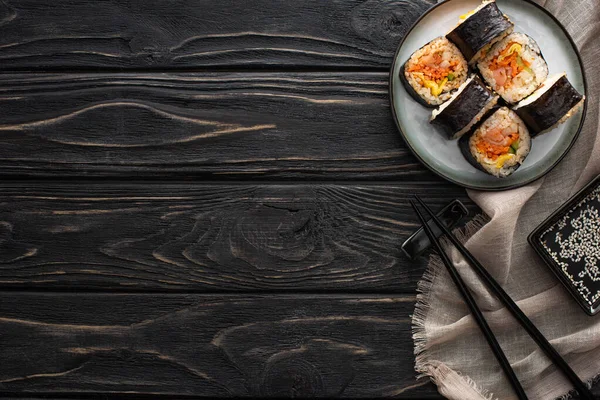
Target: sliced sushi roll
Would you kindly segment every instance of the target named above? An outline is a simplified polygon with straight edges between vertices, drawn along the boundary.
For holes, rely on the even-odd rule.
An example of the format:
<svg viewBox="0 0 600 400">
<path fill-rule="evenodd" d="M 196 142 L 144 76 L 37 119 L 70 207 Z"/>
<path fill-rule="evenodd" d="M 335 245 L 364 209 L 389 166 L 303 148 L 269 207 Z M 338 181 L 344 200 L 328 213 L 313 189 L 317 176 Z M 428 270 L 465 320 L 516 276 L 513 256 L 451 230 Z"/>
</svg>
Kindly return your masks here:
<svg viewBox="0 0 600 400">
<path fill-rule="evenodd" d="M 536 42 L 530 37 L 522 33 L 512 33 L 492 47 L 486 56 L 478 62 L 478 68 L 487 84 L 495 91 L 508 103 L 516 103 L 533 93 L 546 79 L 548 75 L 548 67 Z"/>
<path fill-rule="evenodd" d="M 400 73 L 400 78 L 409 93 L 419 102 L 428 107 L 435 107 L 447 101 L 456 90 L 466 81 L 468 74 L 468 64 L 456 46 L 442 36 L 433 40 L 412 54 L 402 67 Z"/>
<path fill-rule="evenodd" d="M 577 112 L 583 105 L 585 101 L 585 96 L 581 95 L 571 84 L 564 73 L 555 75 L 546 80 L 532 95 L 518 103 L 514 108 L 515 112 L 525 121 L 534 136 L 551 129 L 564 122 L 577 113 Z"/>
<path fill-rule="evenodd" d="M 452 43 L 456 44 L 467 60 L 470 65 L 474 64 L 490 49 L 492 45 L 501 40 L 511 33 L 512 33 L 514 26 L 507 16 L 500 11 L 497 6 L 495 0 L 489 0 L 483 2 L 478 8 L 460 17 L 460 23 L 446 36 Z"/>
<path fill-rule="evenodd" d="M 528 130 L 525 124 L 518 115 L 507 107 L 500 107 L 494 112 L 469 135 L 463 136 L 458 144 L 466 159 L 477 168 L 498 178 L 503 178 L 508 176 L 518 169 L 530 152 L 531 138 Z"/>
<path fill-rule="evenodd" d="M 449 139 L 455 139 L 459 138 L 467 132 L 478 122 L 482 119 L 484 115 L 496 105 L 499 99 L 477 76 L 472 76 L 458 89 L 448 101 L 432 112 L 431 123 L 437 126 L 448 135 Z"/>
</svg>

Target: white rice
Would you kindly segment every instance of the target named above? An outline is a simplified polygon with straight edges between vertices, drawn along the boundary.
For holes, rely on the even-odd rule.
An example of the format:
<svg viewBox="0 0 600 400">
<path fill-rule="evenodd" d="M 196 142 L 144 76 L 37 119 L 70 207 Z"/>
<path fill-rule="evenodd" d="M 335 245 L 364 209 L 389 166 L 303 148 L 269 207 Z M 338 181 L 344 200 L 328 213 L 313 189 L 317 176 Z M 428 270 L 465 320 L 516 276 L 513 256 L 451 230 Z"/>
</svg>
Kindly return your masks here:
<svg viewBox="0 0 600 400">
<path fill-rule="evenodd" d="M 507 177 L 515 171 L 524 161 L 530 150 L 531 144 L 531 138 L 528 130 L 524 122 L 511 110 L 506 107 L 502 107 L 484 122 L 474 133 L 469 141 L 469 149 L 478 164 L 487 172 L 494 176 L 501 178 Z M 516 124 L 519 135 L 519 146 L 515 154 L 500 167 L 497 166 L 498 161 L 487 157 L 487 154 L 483 154 L 478 151 L 476 144 L 483 133 L 495 128 L 506 128 L 511 126 L 512 124 Z"/>
<path fill-rule="evenodd" d="M 496 44 L 491 50 L 478 64 L 479 70 L 484 79 L 503 99 L 509 103 L 516 103 L 533 93 L 546 79 L 548 75 L 548 67 L 542 56 L 538 45 L 533 39 L 522 33 L 512 33 Z M 489 68 L 489 64 L 505 49 L 508 44 L 513 42 L 522 45 L 521 57 L 530 64 L 531 73 L 524 68 L 516 77 L 513 77 L 510 86 L 507 88 L 496 83 L 493 71 Z"/>
<path fill-rule="evenodd" d="M 453 92 L 458 89 L 467 78 L 468 68 L 466 61 L 456 46 L 444 37 L 440 37 L 433 40 L 422 48 L 416 51 L 405 64 L 405 69 L 404 74 L 406 79 L 415 92 L 429 104 L 434 105 L 439 105 L 451 98 Z M 426 55 L 435 53 L 440 51 L 443 52 L 443 60 L 454 61 L 458 62 L 454 72 L 455 79 L 447 82 L 443 89 L 442 93 L 437 97 L 432 94 L 430 89 L 424 86 L 423 80 L 414 72 L 408 72 L 408 69 L 414 64 L 418 63 L 419 59 Z"/>
</svg>

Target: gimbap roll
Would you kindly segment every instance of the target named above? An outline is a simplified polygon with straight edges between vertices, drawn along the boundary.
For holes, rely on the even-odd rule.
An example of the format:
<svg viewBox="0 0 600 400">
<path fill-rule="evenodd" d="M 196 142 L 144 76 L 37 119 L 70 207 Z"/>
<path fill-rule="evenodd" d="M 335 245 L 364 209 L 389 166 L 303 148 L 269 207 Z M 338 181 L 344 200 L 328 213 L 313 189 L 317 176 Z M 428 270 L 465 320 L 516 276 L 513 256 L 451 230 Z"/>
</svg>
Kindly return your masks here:
<svg viewBox="0 0 600 400">
<path fill-rule="evenodd" d="M 525 124 L 516 113 L 506 107 L 500 107 L 494 112 L 469 135 L 463 136 L 458 144 L 467 160 L 477 168 L 499 178 L 507 177 L 517 170 L 529 153 L 531 145 L 531 138 Z"/>
<path fill-rule="evenodd" d="M 495 91 L 508 103 L 516 103 L 533 93 L 546 79 L 548 75 L 548 67 L 535 40 L 522 33 L 512 33 L 496 44 L 492 48 L 484 58 L 478 62 L 478 68 L 487 84 Z"/>
<path fill-rule="evenodd" d="M 458 89 L 467 79 L 468 67 L 466 61 L 456 46 L 442 36 L 433 40 L 414 53 L 405 63 L 400 71 L 400 78 L 409 94 L 422 104 L 428 107 L 436 107 L 449 99 L 454 91 Z"/>
<path fill-rule="evenodd" d="M 495 0 L 489 0 L 483 2 L 478 8 L 460 17 L 461 21 L 446 37 L 452 42 L 456 44 L 467 60 L 470 65 L 474 64 L 490 49 L 492 45 L 501 40 L 513 31 L 514 25 L 497 7 Z"/>
<path fill-rule="evenodd" d="M 497 104 L 499 97 L 492 92 L 477 76 L 472 76 L 454 93 L 451 99 L 432 112 L 431 123 L 437 126 L 447 134 L 450 139 L 455 139 L 459 138 L 467 132 L 490 110 Z"/>
<path fill-rule="evenodd" d="M 571 84 L 564 73 L 552 76 L 545 81 L 540 88 L 527 98 L 523 100 L 514 107 L 515 112 L 525 121 L 534 136 L 551 129 L 567 120 L 577 112 L 583 105 L 585 101 L 585 96 L 581 95 Z"/>
</svg>

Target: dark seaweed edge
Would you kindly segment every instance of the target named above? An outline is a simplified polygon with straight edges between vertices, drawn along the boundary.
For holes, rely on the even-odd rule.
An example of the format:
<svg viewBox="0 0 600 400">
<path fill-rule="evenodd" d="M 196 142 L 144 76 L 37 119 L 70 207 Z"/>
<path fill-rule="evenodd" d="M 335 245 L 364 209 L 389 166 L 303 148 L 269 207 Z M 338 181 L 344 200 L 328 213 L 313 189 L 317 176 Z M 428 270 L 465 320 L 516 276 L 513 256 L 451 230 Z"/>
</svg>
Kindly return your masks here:
<svg viewBox="0 0 600 400">
<path fill-rule="evenodd" d="M 424 98 L 420 96 L 408 81 L 405 76 L 405 71 L 407 60 L 402 66 L 399 73 L 399 77 L 403 85 L 411 97 L 420 104 L 428 108 L 437 108 L 439 105 L 434 105 L 427 102 Z"/>
<path fill-rule="evenodd" d="M 565 277 L 560 268 L 549 256 L 539 243 L 542 233 L 559 220 L 565 213 L 569 211 L 600 184 L 600 176 L 593 179 L 583 188 L 570 198 L 539 225 L 529 234 L 527 239 L 529 244 L 542 259 L 549 268 L 552 271 L 578 304 L 589 316 L 594 316 L 600 312 L 600 303 L 595 303 L 591 306 L 582 299 L 576 287 Z"/>
<path fill-rule="evenodd" d="M 536 137 L 546 132 L 557 125 L 560 121 L 563 118 L 584 100 L 583 95 L 579 93 L 568 79 L 565 73 L 541 96 L 530 104 L 514 110 L 525 122 L 530 130 L 532 130 L 532 137 Z M 563 91 L 569 90 L 572 97 L 577 99 L 576 103 L 565 111 L 557 118 L 554 115 L 555 121 L 549 124 L 544 123 L 543 128 L 538 122 L 538 118 L 534 119 L 531 115 L 532 110 L 537 109 L 536 104 L 543 99 L 545 99 L 549 96 L 555 96 L 559 95 L 564 98 L 567 93 L 559 93 Z M 556 87 L 563 79 L 567 83 L 561 87 Z"/>
<path fill-rule="evenodd" d="M 579 50 L 570 34 L 559 20 L 551 13 L 543 7 L 530 0 L 521 0 L 537 8 L 550 17 L 561 29 L 569 41 L 576 54 L 578 62 L 581 67 L 582 77 L 584 86 L 585 96 L 582 112 L 582 118 L 579 126 L 571 142 L 554 163 L 547 169 L 529 179 L 522 182 L 511 185 L 500 185 L 496 187 L 487 187 L 462 183 L 450 178 L 437 170 L 431 165 L 424 161 L 418 153 L 410 144 L 406 138 L 405 134 L 400 127 L 398 117 L 395 110 L 393 91 L 393 72 L 398 58 L 398 54 L 408 36 L 421 21 L 434 10 L 447 2 L 454 0 L 444 0 L 433 6 L 420 16 L 406 33 L 398 46 L 393 58 L 388 86 L 391 109 L 395 124 L 402 137 L 406 145 L 417 159 L 426 167 L 435 174 L 444 179 L 459 186 L 470 189 L 489 191 L 497 191 L 508 190 L 524 186 L 541 178 L 554 169 L 564 158 L 569 152 L 577 140 L 580 134 L 586 119 L 589 98 L 587 80 L 584 64 Z"/>
<path fill-rule="evenodd" d="M 460 150 L 465 159 L 473 166 L 477 169 L 488 174 L 490 173 L 482 167 L 476 160 L 470 150 L 470 140 L 475 131 L 476 130 L 471 130 L 460 138 L 458 144 Z"/>
<path fill-rule="evenodd" d="M 488 7 L 494 7 L 493 13 L 497 11 L 503 19 L 496 21 L 498 22 L 497 26 L 487 24 L 487 29 L 482 29 L 487 34 L 489 30 L 494 29 L 495 35 L 486 42 L 481 42 L 478 48 L 472 48 L 465 40 L 466 35 L 461 35 L 460 31 L 465 28 L 467 20 L 466 20 L 454 27 L 450 32 L 446 34 L 446 38 L 457 46 L 468 60 L 466 61 L 470 64 L 476 63 L 479 60 L 474 58 L 479 52 L 487 46 L 494 40 L 503 35 L 505 37 L 514 31 L 514 24 L 499 8 L 495 1 L 487 4 L 468 19 L 473 18 L 469 25 L 476 24 L 489 21 L 485 20 L 491 16 L 489 14 L 483 17 L 483 21 L 475 20 L 476 16 Z M 500 25 L 501 20 L 506 26 L 501 30 L 498 29 L 502 28 Z M 480 34 L 482 30 L 479 30 Z M 505 33 L 511 31 L 507 34 Z"/>
<path fill-rule="evenodd" d="M 409 60 L 405 61 L 400 69 L 399 73 L 399 77 L 403 85 L 411 97 L 412 97 L 420 104 L 427 108 L 434 109 L 440 107 L 442 103 L 438 105 L 429 103 L 422 97 L 418 93 L 407 80 L 405 75 L 405 71 L 406 65 L 412 56 L 413 54 L 422 49 L 434 41 L 441 38 L 445 38 L 445 36 L 440 36 L 433 39 L 413 52 L 409 58 Z M 465 57 L 465 63 L 467 66 L 467 70 L 465 82 L 469 79 L 469 67 L 468 63 Z M 459 54 L 464 58 L 464 56 L 458 47 L 451 42 L 459 50 Z"/>
<path fill-rule="evenodd" d="M 470 76 L 466 79 L 472 79 L 471 81 L 456 98 L 449 100 L 443 104 L 447 104 L 446 108 L 437 115 L 435 119 L 430 120 L 430 124 L 435 126 L 445 133 L 449 140 L 453 140 L 456 133 L 465 127 L 474 120 L 476 116 L 493 100 L 496 95 L 476 73 L 475 75 Z M 465 125 L 461 128 L 455 131 L 449 124 L 441 121 L 440 117 L 447 120 L 454 114 L 447 115 L 445 114 L 453 112 L 449 108 L 453 105 L 451 104 L 462 100 L 471 101 L 472 96 L 465 98 L 463 97 L 469 95 L 468 91 L 471 85 L 475 85 L 475 84 L 487 90 L 488 97 L 483 105 L 477 111 L 476 115 Z M 480 121 L 486 118 L 488 114 L 487 112 L 481 117 Z M 494 109 L 496 107 L 492 107 L 490 110 Z M 467 134 L 471 129 L 464 134 Z"/>
</svg>

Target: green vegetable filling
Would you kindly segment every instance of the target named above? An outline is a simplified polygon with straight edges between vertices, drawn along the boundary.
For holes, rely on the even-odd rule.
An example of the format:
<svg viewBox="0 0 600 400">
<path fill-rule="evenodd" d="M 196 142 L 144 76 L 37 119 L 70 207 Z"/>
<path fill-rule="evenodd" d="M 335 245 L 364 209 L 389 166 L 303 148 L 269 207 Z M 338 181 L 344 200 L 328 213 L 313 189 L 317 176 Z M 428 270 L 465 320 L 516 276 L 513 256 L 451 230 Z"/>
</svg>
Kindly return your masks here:
<svg viewBox="0 0 600 400">
<path fill-rule="evenodd" d="M 533 73 L 532 69 L 525 64 L 522 59 L 521 56 L 517 56 L 516 61 L 518 66 L 522 68 L 526 71 L 531 74 L 533 74 Z"/>
<path fill-rule="evenodd" d="M 519 141 L 518 140 L 514 142 L 510 145 L 509 152 L 511 154 L 516 154 L 517 151 L 519 147 Z"/>
<path fill-rule="evenodd" d="M 448 81 L 453 81 L 455 79 L 455 75 L 451 72 L 450 72 L 447 77 L 448 79 Z"/>
</svg>

